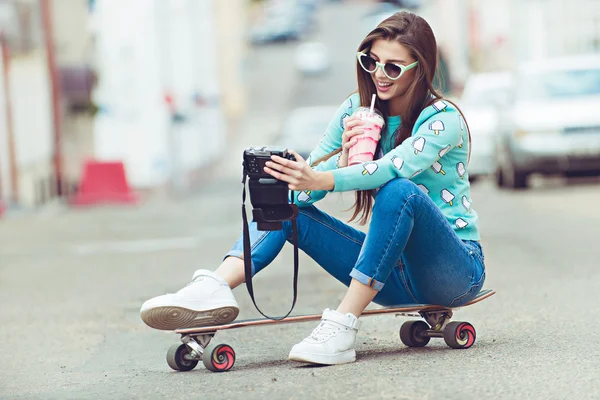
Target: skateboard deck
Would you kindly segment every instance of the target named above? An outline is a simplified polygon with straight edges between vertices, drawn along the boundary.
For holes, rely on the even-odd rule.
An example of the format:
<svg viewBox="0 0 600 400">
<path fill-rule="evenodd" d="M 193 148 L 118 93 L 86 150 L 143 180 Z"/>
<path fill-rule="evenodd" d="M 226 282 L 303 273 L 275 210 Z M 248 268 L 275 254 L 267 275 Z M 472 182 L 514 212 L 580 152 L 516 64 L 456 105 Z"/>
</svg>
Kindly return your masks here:
<svg viewBox="0 0 600 400">
<path fill-rule="evenodd" d="M 293 323 L 312 321 L 321 319 L 321 314 L 302 315 L 290 316 L 282 320 L 274 320 L 263 318 L 236 321 L 229 324 L 194 328 L 177 329 L 174 332 L 178 334 L 191 334 L 214 333 L 221 330 L 227 330 L 239 328 L 276 324 Z M 481 301 L 493 295 L 495 291 L 491 289 L 487 289 L 482 291 L 472 300 L 466 304 L 459 307 L 451 308 L 440 306 L 424 304 L 410 304 L 378 309 L 366 310 L 361 314 L 361 317 L 385 314 L 393 313 L 398 314 L 412 313 L 422 311 L 437 311 L 457 309 L 471 305 Z"/>
<path fill-rule="evenodd" d="M 425 304 L 410 304 L 378 309 L 365 310 L 360 317 L 388 314 L 394 314 L 400 316 L 420 317 L 425 320 L 416 320 L 404 322 L 400 330 L 400 340 L 409 347 L 423 347 L 433 338 L 443 338 L 448 346 L 458 349 L 465 349 L 471 347 L 475 341 L 476 335 L 474 327 L 468 322 L 450 321 L 454 311 L 483 301 L 496 293 L 493 289 L 486 289 L 479 292 L 473 300 L 461 306 L 451 308 L 437 305 Z M 277 324 L 295 323 L 320 320 L 322 314 L 302 315 L 290 316 L 280 320 L 273 320 L 264 318 L 235 321 L 229 324 L 192 328 L 178 329 L 173 332 L 181 335 L 182 344 L 172 345 L 167 354 L 167 362 L 172 369 L 180 371 L 188 371 L 193 369 L 201 359 L 206 368 L 214 372 L 222 372 L 227 371 L 233 367 L 235 360 L 235 353 L 232 347 L 226 344 L 209 344 L 217 331 Z"/>
</svg>

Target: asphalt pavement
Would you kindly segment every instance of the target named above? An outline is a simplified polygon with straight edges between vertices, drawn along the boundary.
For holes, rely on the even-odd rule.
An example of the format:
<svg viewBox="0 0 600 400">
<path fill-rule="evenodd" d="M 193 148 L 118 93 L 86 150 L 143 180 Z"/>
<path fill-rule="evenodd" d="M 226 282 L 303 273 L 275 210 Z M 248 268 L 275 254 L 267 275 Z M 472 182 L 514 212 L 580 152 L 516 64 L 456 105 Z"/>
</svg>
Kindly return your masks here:
<svg viewBox="0 0 600 400">
<path fill-rule="evenodd" d="M 239 167 L 224 160 L 220 172 L 193 196 L 174 200 L 164 197 L 149 198 L 136 208 L 107 207 L 79 210 L 59 208 L 11 217 L 0 221 L 0 399 L 130 399 L 135 398 L 272 399 L 341 398 L 372 399 L 599 399 L 600 341 L 600 310 L 596 308 L 599 285 L 600 180 L 535 179 L 530 191 L 498 191 L 489 180 L 472 185 L 473 208 L 479 213 L 487 273 L 486 287 L 498 290 L 496 295 L 476 305 L 458 311 L 454 318 L 471 322 L 477 330 L 477 341 L 470 350 L 451 350 L 439 339 L 422 348 L 406 348 L 397 335 L 404 318 L 389 315 L 366 318 L 358 335 L 356 363 L 327 367 L 311 367 L 286 360 L 290 347 L 307 336 L 317 323 L 311 322 L 219 332 L 214 340 L 232 345 L 238 356 L 233 370 L 221 374 L 209 372 L 200 365 L 193 371 L 180 373 L 171 370 L 164 359 L 168 348 L 180 339 L 173 333 L 149 329 L 139 318 L 139 306 L 149 297 L 175 291 L 188 282 L 196 268 L 215 268 L 241 231 Z M 348 24 L 321 25 L 315 34 L 333 49 L 336 68 L 331 76 L 301 78 L 292 69 L 294 43 L 257 49 L 252 75 L 252 91 L 255 106 L 231 148 L 240 149 L 249 144 L 266 144 L 275 134 L 287 110 L 302 105 L 340 103 L 355 86 L 353 63 L 355 25 L 368 6 L 354 3 L 344 8 L 332 3 L 320 12 L 321 22 L 342 17 Z M 310 259 L 302 255 L 297 314 L 314 313 L 338 304 L 346 290 Z M 275 262 L 254 280 L 258 304 L 269 314 L 285 313 L 291 300 L 292 253 L 289 245 Z M 320 207 L 344 220 L 350 217 L 353 194 L 333 194 L 321 202 Z M 242 310 L 238 319 L 259 317 L 243 285 L 234 291 Z M 273 80 L 274 72 L 283 69 L 287 71 Z"/>
</svg>

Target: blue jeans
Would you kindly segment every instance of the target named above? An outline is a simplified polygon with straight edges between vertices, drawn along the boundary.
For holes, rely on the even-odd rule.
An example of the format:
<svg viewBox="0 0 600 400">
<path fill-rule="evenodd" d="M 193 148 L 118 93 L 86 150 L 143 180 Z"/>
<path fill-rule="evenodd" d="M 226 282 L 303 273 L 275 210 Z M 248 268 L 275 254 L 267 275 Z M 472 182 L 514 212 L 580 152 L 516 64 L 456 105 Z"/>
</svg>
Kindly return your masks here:
<svg viewBox="0 0 600 400">
<path fill-rule="evenodd" d="M 413 303 L 421 303 L 448 306 L 460 306 L 473 299 L 482 288 L 485 278 L 484 256 L 479 241 L 460 240 L 438 206 L 410 180 L 401 178 L 390 181 L 380 189 L 376 197 L 368 234 L 356 229 L 312 206 L 300 208 L 297 219 L 299 248 L 339 281 L 348 286 L 353 278 L 379 291 L 373 302 L 385 306 Z M 280 231 L 258 231 L 255 222 L 250 223 L 251 251 L 254 275 L 272 262 L 287 241 L 291 241 L 292 236 L 291 221 L 285 221 Z M 241 236 L 227 255 L 239 257 L 243 254 L 243 241 Z"/>
</svg>

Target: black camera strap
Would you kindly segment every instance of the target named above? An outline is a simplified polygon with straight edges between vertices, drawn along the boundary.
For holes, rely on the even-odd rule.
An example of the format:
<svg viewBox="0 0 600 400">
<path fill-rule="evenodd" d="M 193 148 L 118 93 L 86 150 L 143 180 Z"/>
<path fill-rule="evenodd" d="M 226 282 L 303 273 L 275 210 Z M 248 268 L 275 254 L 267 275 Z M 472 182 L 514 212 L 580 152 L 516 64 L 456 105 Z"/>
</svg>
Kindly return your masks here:
<svg viewBox="0 0 600 400">
<path fill-rule="evenodd" d="M 293 244 L 294 260 L 293 285 L 293 299 L 291 307 L 287 314 L 282 317 L 272 317 L 268 316 L 261 311 L 257 305 L 255 300 L 252 283 L 252 271 L 251 248 L 249 227 L 245 205 L 246 195 L 246 181 L 247 175 L 244 171 L 242 183 L 243 184 L 242 203 L 243 235 L 243 257 L 245 273 L 245 281 L 248 292 L 257 310 L 266 318 L 273 320 L 282 320 L 290 315 L 295 305 L 297 298 L 297 290 L 299 266 L 298 247 L 298 238 L 296 216 L 294 216 L 291 220 L 293 235 L 292 240 Z M 292 191 L 292 200 L 294 197 Z"/>
</svg>

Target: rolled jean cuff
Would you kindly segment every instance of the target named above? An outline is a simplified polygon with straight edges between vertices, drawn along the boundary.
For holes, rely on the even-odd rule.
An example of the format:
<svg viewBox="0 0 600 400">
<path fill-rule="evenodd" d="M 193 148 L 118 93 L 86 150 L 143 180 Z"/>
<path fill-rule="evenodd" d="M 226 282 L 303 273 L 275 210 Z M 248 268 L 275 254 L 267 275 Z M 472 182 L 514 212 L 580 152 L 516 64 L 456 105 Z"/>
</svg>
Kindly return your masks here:
<svg viewBox="0 0 600 400">
<path fill-rule="evenodd" d="M 374 277 L 370 277 L 368 276 L 356 269 L 353 269 L 350 274 L 351 277 L 364 284 L 378 291 L 379 291 L 384 287 L 384 283 L 376 280 Z"/>
<path fill-rule="evenodd" d="M 243 260 L 243 251 L 233 249 L 228 252 L 228 254 L 227 252 L 223 258 L 223 261 L 228 257 L 232 256 L 233 257 L 239 258 Z M 252 269 L 251 267 L 252 272 L 252 276 L 254 276 L 256 274 L 256 270 L 254 262 L 252 260 Z"/>
</svg>

